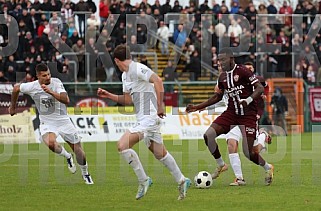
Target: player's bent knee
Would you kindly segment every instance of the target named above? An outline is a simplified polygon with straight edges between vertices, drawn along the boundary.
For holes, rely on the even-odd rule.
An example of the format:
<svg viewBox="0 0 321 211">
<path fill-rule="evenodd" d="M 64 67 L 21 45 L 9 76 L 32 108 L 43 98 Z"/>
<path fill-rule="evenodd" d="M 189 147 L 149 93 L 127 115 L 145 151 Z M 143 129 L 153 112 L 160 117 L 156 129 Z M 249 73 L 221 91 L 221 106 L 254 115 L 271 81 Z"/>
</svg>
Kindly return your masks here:
<svg viewBox="0 0 321 211">
<path fill-rule="evenodd" d="M 253 153 L 258 154 L 260 153 L 260 150 L 258 146 L 254 147 L 253 147 L 252 151 L 253 149 Z"/>
<path fill-rule="evenodd" d="M 206 133 L 203 135 L 203 136 L 206 146 L 208 146 L 208 137 Z"/>
<path fill-rule="evenodd" d="M 232 139 L 229 139 L 228 142 L 228 149 L 229 153 L 237 153 L 238 147 L 237 141 Z"/>
<path fill-rule="evenodd" d="M 117 146 L 118 151 L 121 152 L 127 149 L 129 149 L 128 143 L 124 143 L 120 141 L 118 141 Z"/>
</svg>

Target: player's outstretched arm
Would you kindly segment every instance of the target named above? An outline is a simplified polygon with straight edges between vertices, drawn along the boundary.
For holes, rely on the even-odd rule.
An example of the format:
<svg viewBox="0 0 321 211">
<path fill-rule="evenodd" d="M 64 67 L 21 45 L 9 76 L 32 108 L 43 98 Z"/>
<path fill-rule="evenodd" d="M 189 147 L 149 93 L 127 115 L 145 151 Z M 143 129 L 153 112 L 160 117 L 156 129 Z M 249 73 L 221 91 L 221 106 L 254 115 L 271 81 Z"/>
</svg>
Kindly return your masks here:
<svg viewBox="0 0 321 211">
<path fill-rule="evenodd" d="M 206 101 L 201 103 L 197 105 L 193 105 L 191 104 L 187 105 L 186 110 L 187 113 L 198 111 L 204 110 L 207 107 L 217 103 L 218 102 L 222 100 L 223 94 L 215 92 L 214 91 L 214 95 Z"/>
<path fill-rule="evenodd" d="M 164 94 L 164 88 L 162 80 L 159 76 L 154 73 L 155 74 L 152 74 L 149 80 L 149 82 L 154 84 L 155 91 L 156 93 L 158 110 L 157 113 L 160 118 L 164 118 L 162 117 L 166 116 L 164 108 L 164 102 L 163 104 Z"/>
<path fill-rule="evenodd" d="M 100 96 L 98 97 L 109 99 L 120 104 L 125 105 L 132 105 L 132 99 L 129 93 L 125 93 L 122 95 L 118 95 L 108 92 L 108 91 L 101 88 L 98 88 L 97 92 L 97 96 Z"/>
<path fill-rule="evenodd" d="M 42 84 L 41 87 L 45 92 L 51 95 L 60 102 L 66 104 L 66 105 L 70 103 L 70 101 L 67 93 L 65 92 L 63 92 L 59 93 L 55 92 L 49 88 L 44 84 Z"/>
<path fill-rule="evenodd" d="M 11 116 L 15 115 L 16 113 L 15 109 L 16 107 L 16 103 L 19 95 L 20 89 L 20 84 L 16 84 L 13 89 L 11 97 L 11 103 L 9 109 L 8 109 Z"/>
</svg>

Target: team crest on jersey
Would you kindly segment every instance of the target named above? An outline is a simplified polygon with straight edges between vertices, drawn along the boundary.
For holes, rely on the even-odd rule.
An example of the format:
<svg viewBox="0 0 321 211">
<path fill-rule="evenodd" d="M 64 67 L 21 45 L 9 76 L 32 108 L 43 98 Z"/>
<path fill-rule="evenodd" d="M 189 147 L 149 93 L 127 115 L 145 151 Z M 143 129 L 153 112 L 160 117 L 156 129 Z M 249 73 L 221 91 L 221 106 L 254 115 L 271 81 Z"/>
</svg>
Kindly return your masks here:
<svg viewBox="0 0 321 211">
<path fill-rule="evenodd" d="M 233 77 L 235 82 L 237 82 L 239 79 L 239 75 L 234 75 L 234 77 Z"/>
<path fill-rule="evenodd" d="M 141 71 L 143 74 L 147 74 L 146 73 L 148 70 L 149 69 L 142 68 Z"/>
</svg>

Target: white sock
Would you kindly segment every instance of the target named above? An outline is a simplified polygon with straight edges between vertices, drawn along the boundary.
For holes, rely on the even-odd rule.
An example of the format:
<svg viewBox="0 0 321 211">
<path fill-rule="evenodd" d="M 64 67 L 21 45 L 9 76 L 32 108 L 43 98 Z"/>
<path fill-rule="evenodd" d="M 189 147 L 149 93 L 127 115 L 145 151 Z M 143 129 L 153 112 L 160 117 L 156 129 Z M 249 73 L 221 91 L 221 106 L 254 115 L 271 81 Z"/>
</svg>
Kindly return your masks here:
<svg viewBox="0 0 321 211">
<path fill-rule="evenodd" d="M 177 183 L 180 183 L 185 180 L 185 178 L 178 166 L 175 160 L 172 155 L 168 152 L 167 153 L 164 157 L 160 159 L 160 163 L 161 162 L 168 168 L 170 172 L 174 177 Z"/>
<path fill-rule="evenodd" d="M 238 153 L 231 153 L 233 154 L 229 154 L 229 157 L 232 168 L 236 178 L 241 179 L 243 179 L 243 176 L 242 171 L 240 158 Z"/>
<path fill-rule="evenodd" d="M 71 157 L 71 154 L 67 152 L 63 146 L 61 146 L 62 149 L 60 154 L 58 155 L 63 156 L 68 159 L 69 158 Z"/>
<path fill-rule="evenodd" d="M 257 139 L 258 140 L 258 144 L 261 144 L 263 148 L 264 147 L 265 149 L 265 144 L 266 134 L 262 133 L 260 134 L 259 135 Z"/>
<path fill-rule="evenodd" d="M 88 168 L 87 161 L 85 165 L 80 165 L 79 163 L 80 170 L 81 168 L 82 175 L 88 175 L 89 173 L 88 172 Z"/>
<path fill-rule="evenodd" d="M 221 167 L 225 165 L 225 163 L 223 159 L 222 158 L 221 156 L 220 158 L 216 159 L 216 161 L 219 167 L 220 166 Z"/>
<path fill-rule="evenodd" d="M 138 156 L 136 152 L 132 149 L 127 149 L 120 152 L 120 153 L 125 160 L 133 169 L 137 177 L 139 182 L 144 182 L 148 178 L 146 174 Z"/>
<path fill-rule="evenodd" d="M 270 170 L 271 168 L 269 163 L 267 161 L 263 167 L 265 170 L 266 171 Z"/>
</svg>

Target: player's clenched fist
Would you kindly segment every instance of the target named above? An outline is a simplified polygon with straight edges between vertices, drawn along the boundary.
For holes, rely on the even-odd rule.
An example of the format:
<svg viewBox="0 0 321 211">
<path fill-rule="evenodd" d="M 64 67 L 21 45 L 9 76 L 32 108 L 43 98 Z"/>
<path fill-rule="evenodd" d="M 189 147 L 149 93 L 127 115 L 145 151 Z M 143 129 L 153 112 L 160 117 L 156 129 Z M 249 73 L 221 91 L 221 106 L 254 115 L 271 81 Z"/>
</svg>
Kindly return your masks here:
<svg viewBox="0 0 321 211">
<path fill-rule="evenodd" d="M 192 104 L 188 104 L 186 107 L 185 111 L 188 113 L 197 111 L 197 107 Z"/>
<path fill-rule="evenodd" d="M 251 97 L 249 97 L 245 99 L 240 99 L 239 102 L 243 107 L 244 108 L 248 106 L 253 100 L 253 98 Z"/>
<path fill-rule="evenodd" d="M 49 88 L 44 84 L 42 84 L 41 87 L 46 93 L 51 94 L 52 90 Z"/>
<path fill-rule="evenodd" d="M 110 92 L 107 91 L 103 89 L 99 88 L 98 87 L 97 94 L 98 96 L 104 98 L 108 98 L 108 97 L 110 93 Z"/>
</svg>

